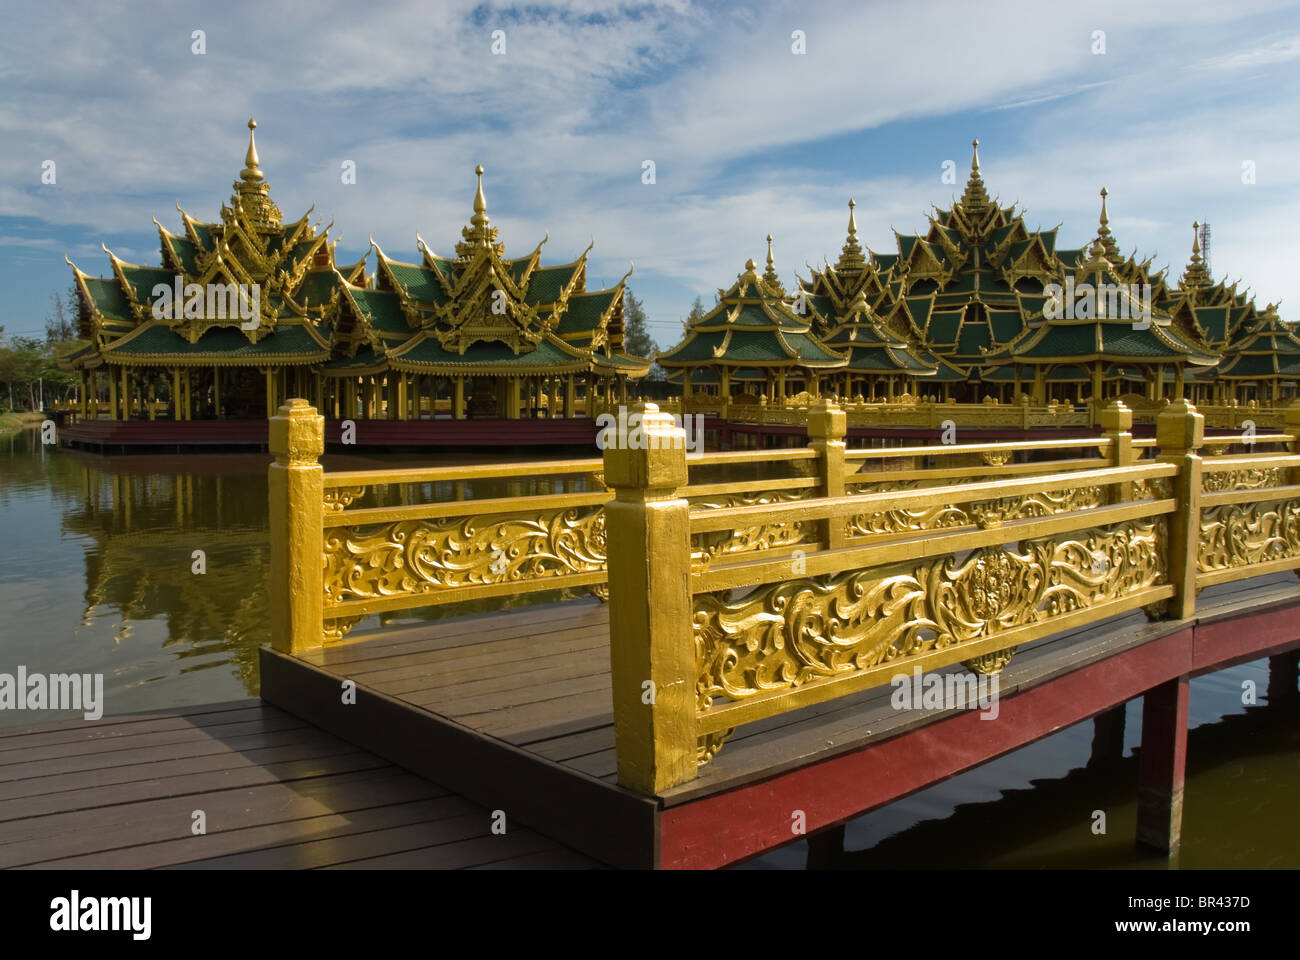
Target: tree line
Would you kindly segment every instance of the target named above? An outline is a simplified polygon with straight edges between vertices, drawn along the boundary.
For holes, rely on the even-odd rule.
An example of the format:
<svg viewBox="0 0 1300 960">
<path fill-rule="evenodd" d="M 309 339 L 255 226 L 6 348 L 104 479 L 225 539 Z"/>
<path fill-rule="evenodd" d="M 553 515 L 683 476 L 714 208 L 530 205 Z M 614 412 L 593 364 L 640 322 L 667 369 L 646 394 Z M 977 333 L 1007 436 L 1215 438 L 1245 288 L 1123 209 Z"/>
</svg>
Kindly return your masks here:
<svg viewBox="0 0 1300 960">
<path fill-rule="evenodd" d="M 78 380 L 73 374 L 58 367 L 59 358 L 84 344 L 78 338 L 76 318 L 77 300 L 75 289 L 70 287 L 66 298 L 61 292 L 52 293 L 50 310 L 46 317 L 44 337 L 6 335 L 4 326 L 0 325 L 0 384 L 4 385 L 3 409 L 11 411 L 40 409 L 42 401 L 46 404 L 75 396 Z"/>
</svg>

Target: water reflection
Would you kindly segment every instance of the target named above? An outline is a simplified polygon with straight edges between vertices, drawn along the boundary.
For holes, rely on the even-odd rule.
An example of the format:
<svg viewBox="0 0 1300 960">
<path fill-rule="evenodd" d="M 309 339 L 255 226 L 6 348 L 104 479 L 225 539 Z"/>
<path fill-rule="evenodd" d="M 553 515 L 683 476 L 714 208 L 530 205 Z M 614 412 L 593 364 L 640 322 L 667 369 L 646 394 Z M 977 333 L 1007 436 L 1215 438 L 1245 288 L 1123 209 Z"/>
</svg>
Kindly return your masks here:
<svg viewBox="0 0 1300 960">
<path fill-rule="evenodd" d="M 0 669 L 25 664 L 31 671 L 103 672 L 109 713 L 243 698 L 258 693 L 257 648 L 270 640 L 268 612 L 269 559 L 266 472 L 271 459 L 266 454 L 99 455 L 42 446 L 34 430 L 0 440 L 0 524 L 6 548 L 0 558 L 0 609 L 5 611 L 0 642 Z M 537 477 L 490 484 L 373 488 L 366 500 L 377 505 L 424 499 L 513 495 L 540 490 Z M 543 602 L 582 595 L 569 590 L 385 614 L 362 623 L 356 633 L 386 625 Z M 464 463 L 498 457 L 491 454 L 326 456 L 326 470 Z M 26 713 L 0 712 L 0 724 L 34 722 Z M 201 551 L 205 574 L 196 574 L 196 551 Z M 567 480 L 565 487 L 579 490 L 586 478 Z"/>
</svg>

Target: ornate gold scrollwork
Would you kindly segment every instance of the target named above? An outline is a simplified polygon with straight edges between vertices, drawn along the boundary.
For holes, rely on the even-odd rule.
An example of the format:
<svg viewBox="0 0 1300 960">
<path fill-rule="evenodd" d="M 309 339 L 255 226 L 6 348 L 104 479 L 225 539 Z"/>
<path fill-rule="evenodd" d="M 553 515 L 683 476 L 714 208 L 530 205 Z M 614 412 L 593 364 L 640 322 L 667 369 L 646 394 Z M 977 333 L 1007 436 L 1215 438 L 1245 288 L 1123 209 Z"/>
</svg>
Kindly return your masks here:
<svg viewBox="0 0 1300 960">
<path fill-rule="evenodd" d="M 809 526 L 800 521 L 784 522 L 696 534 L 693 559 L 696 570 L 707 566 L 714 557 L 799 545 L 805 541 Z M 730 494 L 692 500 L 692 506 L 716 508 L 790 502 L 809 499 L 813 496 L 813 491 L 805 489 Z"/>
<path fill-rule="evenodd" d="M 1242 489 L 1261 489 L 1280 486 L 1283 482 L 1280 468 L 1247 469 L 1223 472 L 1203 473 L 1203 489 L 1208 492 L 1213 492 Z"/>
<path fill-rule="evenodd" d="M 995 467 L 1005 465 L 1011 457 L 1011 451 L 987 451 L 980 454 L 981 459 L 986 465 Z"/>
<path fill-rule="evenodd" d="M 850 536 L 863 536 L 898 533 L 974 525 L 988 529 L 1006 521 L 1095 508 L 1103 503 L 1103 489 L 1098 486 L 1087 486 L 1061 491 L 1043 491 L 1016 497 L 997 498 L 969 503 L 963 507 L 948 505 L 937 505 L 913 510 L 904 508 L 854 516 L 847 521 L 846 533 Z"/>
<path fill-rule="evenodd" d="M 722 746 L 734 734 L 734 728 L 729 728 L 725 730 L 702 735 L 697 740 L 697 765 L 702 766 L 708 762 L 720 751 Z"/>
<path fill-rule="evenodd" d="M 1197 567 L 1200 572 L 1238 567 L 1290 557 L 1300 558 L 1300 500 L 1274 500 L 1240 504 L 1228 504 L 1206 508 L 1202 512 Z"/>
<path fill-rule="evenodd" d="M 363 620 L 365 616 L 341 617 L 331 618 L 327 616 L 323 622 L 323 639 L 325 643 L 338 642 L 355 626 Z"/>
<path fill-rule="evenodd" d="M 344 511 L 347 506 L 364 495 L 367 489 L 364 485 L 353 487 L 341 487 L 325 490 L 323 496 L 323 513 L 336 513 Z"/>
<path fill-rule="evenodd" d="M 329 528 L 325 542 L 325 596 L 328 603 L 412 594 L 426 594 L 449 588 L 563 577 L 571 574 L 605 570 L 606 554 L 604 511 L 602 504 L 585 507 L 549 510 L 523 517 L 504 515 L 471 516 L 446 520 L 416 520 L 391 523 L 367 531 L 362 527 Z"/>
<path fill-rule="evenodd" d="M 741 699 L 776 690 L 792 690 L 803 685 L 937 650 L 979 641 L 1020 626 L 1038 623 L 1106 602 L 1165 581 L 1163 550 L 1164 517 L 1149 521 L 1133 521 L 1019 543 L 1016 548 L 990 547 L 975 550 L 962 560 L 952 556 L 932 558 L 918 565 L 905 563 L 766 585 L 739 601 L 729 602 L 721 592 L 696 595 L 693 618 L 698 670 L 697 707 L 708 710 L 715 698 Z"/>
<path fill-rule="evenodd" d="M 1018 646 L 1013 646 L 1003 650 L 990 653 L 964 661 L 963 665 L 977 674 L 992 675 L 999 673 L 1010 661 L 1018 649 Z"/>
</svg>

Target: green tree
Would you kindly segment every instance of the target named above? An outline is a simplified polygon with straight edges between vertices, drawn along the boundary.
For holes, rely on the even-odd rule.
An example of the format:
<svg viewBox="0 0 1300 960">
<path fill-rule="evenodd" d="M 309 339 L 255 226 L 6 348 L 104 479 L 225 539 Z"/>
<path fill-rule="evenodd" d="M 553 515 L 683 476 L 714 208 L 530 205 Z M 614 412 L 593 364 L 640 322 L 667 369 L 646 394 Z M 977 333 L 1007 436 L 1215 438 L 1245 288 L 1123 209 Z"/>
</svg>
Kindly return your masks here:
<svg viewBox="0 0 1300 960">
<path fill-rule="evenodd" d="M 69 297 L 66 301 L 58 291 L 51 293 L 51 307 L 45 321 L 46 335 L 46 342 L 50 344 L 71 342 L 78 339 L 77 318 L 77 299 L 75 287 L 69 289 Z"/>
<path fill-rule="evenodd" d="M 647 321 L 643 301 L 636 297 L 631 290 L 624 288 L 624 350 L 632 356 L 648 357 L 655 351 L 656 346 L 647 329 Z"/>
</svg>

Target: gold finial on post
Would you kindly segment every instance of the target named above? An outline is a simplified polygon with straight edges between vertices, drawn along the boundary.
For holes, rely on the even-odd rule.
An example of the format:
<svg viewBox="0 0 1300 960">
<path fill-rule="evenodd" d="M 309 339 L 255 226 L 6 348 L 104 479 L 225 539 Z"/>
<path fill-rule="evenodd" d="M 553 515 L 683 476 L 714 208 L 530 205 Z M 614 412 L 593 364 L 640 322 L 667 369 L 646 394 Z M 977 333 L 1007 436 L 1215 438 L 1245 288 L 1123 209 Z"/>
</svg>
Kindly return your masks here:
<svg viewBox="0 0 1300 960">
<path fill-rule="evenodd" d="M 979 160 L 978 153 L 979 139 L 972 139 L 972 146 L 973 151 L 972 162 L 972 173 L 979 173 Z"/>
<path fill-rule="evenodd" d="M 257 125 L 254 118 L 250 118 L 247 125 L 250 131 L 249 142 L 245 160 L 245 169 L 241 171 L 241 179 L 247 182 L 254 183 L 264 180 L 264 175 L 260 169 L 260 163 L 255 144 L 254 132 Z"/>
<path fill-rule="evenodd" d="M 470 222 L 477 226 L 485 226 L 490 222 L 486 214 L 486 204 L 482 182 L 484 168 L 480 163 L 475 169 L 477 180 L 477 189 L 473 204 L 474 214 Z"/>
</svg>

